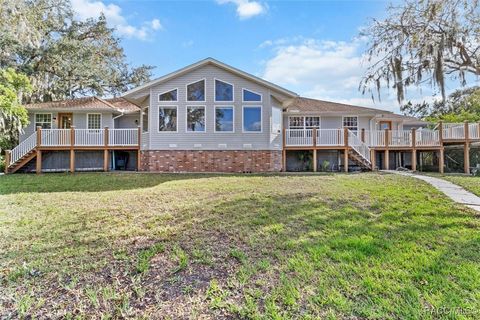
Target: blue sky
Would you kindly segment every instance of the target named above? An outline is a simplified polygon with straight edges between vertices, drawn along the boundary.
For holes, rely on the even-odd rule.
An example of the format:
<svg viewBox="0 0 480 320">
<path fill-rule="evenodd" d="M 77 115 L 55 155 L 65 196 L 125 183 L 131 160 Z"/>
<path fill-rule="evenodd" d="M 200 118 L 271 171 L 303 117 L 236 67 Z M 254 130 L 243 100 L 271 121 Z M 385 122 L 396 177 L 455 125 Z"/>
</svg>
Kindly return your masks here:
<svg viewBox="0 0 480 320">
<path fill-rule="evenodd" d="M 384 16 L 388 1 L 263 1 L 241 0 L 169 1 L 147 1 L 71 0 L 79 18 L 93 17 L 102 12 L 106 15 L 108 23 L 117 29 L 117 33 L 121 38 L 129 62 L 135 65 L 146 64 L 156 66 L 153 76 L 157 77 L 207 57 L 213 57 L 233 66 L 266 79 L 308 97 L 383 108 L 398 112 L 398 107 L 392 92 L 384 92 L 381 103 L 373 103 L 369 96 L 362 96 L 357 87 L 365 67 L 361 64 L 365 41 L 358 38 L 359 29 L 373 17 L 380 18 Z M 414 92 L 410 97 L 421 101 L 418 92 Z"/>
</svg>

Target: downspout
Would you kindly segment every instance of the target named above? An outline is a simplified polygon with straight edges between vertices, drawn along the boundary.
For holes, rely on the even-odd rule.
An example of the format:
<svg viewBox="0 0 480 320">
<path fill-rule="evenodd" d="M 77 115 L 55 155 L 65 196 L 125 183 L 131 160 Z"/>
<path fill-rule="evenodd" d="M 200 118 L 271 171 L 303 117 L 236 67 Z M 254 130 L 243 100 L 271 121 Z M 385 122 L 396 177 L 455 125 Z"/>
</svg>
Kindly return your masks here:
<svg viewBox="0 0 480 320">
<path fill-rule="evenodd" d="M 112 150 L 112 158 L 111 156 L 112 164 L 112 170 L 116 170 L 115 161 L 115 150 Z M 113 124 L 114 129 L 115 127 L 115 120 L 125 115 L 122 110 L 121 113 L 121 114 L 117 116 L 112 118 Z"/>
</svg>

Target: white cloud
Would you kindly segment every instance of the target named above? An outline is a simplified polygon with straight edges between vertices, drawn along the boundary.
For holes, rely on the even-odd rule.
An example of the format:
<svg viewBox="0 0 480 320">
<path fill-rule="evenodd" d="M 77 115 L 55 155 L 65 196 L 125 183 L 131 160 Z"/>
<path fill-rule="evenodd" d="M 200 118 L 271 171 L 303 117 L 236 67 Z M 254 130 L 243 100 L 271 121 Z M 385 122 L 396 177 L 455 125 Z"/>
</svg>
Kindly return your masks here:
<svg viewBox="0 0 480 320">
<path fill-rule="evenodd" d="M 84 20 L 90 18 L 98 18 L 102 12 L 106 18 L 107 22 L 110 26 L 115 28 L 117 32 L 120 36 L 124 36 L 128 38 L 136 38 L 142 40 L 147 40 L 153 31 L 163 29 L 159 19 L 154 19 L 150 21 L 145 21 L 141 23 L 141 26 L 134 26 L 128 23 L 127 19 L 122 14 L 122 9 L 118 5 L 112 4 L 106 4 L 102 1 L 98 0 L 71 0 L 72 6 L 78 18 Z"/>
<path fill-rule="evenodd" d="M 246 19 L 265 13 L 267 10 L 267 6 L 257 1 L 243 0 L 217 0 L 218 4 L 234 3 L 237 7 L 237 14 L 240 19 Z"/>
</svg>

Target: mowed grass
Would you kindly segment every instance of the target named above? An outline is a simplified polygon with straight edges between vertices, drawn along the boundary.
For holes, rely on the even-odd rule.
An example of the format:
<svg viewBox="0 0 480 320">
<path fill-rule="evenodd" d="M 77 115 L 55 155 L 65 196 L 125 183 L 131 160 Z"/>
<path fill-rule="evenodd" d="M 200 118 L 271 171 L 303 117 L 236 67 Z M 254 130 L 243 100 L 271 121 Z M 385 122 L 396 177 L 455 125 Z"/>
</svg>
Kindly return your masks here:
<svg viewBox="0 0 480 320">
<path fill-rule="evenodd" d="M 79 318 L 162 318 L 330 319 L 478 319 L 480 315 L 480 222 L 475 212 L 453 203 L 431 187 L 415 179 L 393 175 L 372 174 L 340 175 L 199 175 L 135 174 L 57 174 L 0 176 L 0 317 Z"/>
</svg>

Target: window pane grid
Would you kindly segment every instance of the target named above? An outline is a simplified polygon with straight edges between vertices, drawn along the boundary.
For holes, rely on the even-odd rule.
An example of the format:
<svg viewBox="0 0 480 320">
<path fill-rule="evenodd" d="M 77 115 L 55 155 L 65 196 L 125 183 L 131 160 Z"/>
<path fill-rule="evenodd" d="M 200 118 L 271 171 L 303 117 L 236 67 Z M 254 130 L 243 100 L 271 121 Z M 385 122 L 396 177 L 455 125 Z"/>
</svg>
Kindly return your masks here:
<svg viewBox="0 0 480 320">
<path fill-rule="evenodd" d="M 358 117 L 344 117 L 343 120 L 343 127 L 355 132 L 358 131 Z"/>
<path fill-rule="evenodd" d="M 88 114 L 87 117 L 87 129 L 100 129 L 101 127 L 101 115 L 99 114 Z"/>
<path fill-rule="evenodd" d="M 52 118 L 51 114 L 36 114 L 35 117 L 35 129 L 36 127 L 40 127 L 43 129 L 51 129 L 52 125 Z"/>
<path fill-rule="evenodd" d="M 289 117 L 289 128 L 292 129 L 311 129 L 315 128 L 319 129 L 320 127 L 320 117 L 316 116 L 302 117 L 304 116 L 293 116 Z"/>
</svg>

